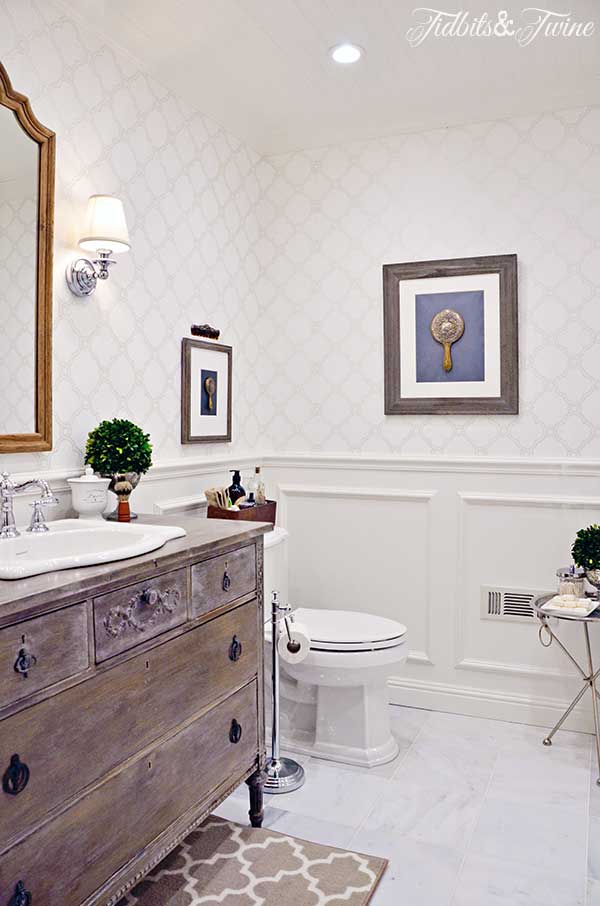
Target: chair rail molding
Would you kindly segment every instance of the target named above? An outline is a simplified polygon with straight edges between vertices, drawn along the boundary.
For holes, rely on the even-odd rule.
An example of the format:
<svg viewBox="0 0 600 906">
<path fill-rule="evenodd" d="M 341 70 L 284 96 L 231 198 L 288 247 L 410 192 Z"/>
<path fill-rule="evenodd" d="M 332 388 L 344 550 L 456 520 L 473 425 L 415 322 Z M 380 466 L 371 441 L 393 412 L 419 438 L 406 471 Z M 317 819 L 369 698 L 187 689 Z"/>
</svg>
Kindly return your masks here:
<svg viewBox="0 0 600 906">
<path fill-rule="evenodd" d="M 262 457 L 263 467 L 283 467 L 295 469 L 327 469 L 350 470 L 354 469 L 386 472 L 403 471 L 472 474 L 486 474 L 490 473 L 514 475 L 567 476 L 595 478 L 600 481 L 600 459 L 585 460 L 573 458 L 551 459 L 528 457 L 449 456 L 440 454 L 409 455 L 385 454 L 292 452 L 288 453 L 270 453 Z"/>
</svg>

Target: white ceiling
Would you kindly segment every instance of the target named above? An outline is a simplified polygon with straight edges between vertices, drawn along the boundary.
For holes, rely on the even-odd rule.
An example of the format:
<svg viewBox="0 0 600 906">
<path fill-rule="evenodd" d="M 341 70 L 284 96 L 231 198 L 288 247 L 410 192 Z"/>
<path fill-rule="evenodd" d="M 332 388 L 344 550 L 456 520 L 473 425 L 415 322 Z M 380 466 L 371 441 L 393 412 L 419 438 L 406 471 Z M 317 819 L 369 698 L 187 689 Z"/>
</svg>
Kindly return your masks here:
<svg viewBox="0 0 600 906">
<path fill-rule="evenodd" d="M 560 12 L 571 12 L 573 19 L 597 21 L 592 38 L 540 38 L 525 48 L 510 38 L 429 38 L 419 47 L 410 47 L 404 35 L 415 19 L 412 9 L 425 0 L 81 0 L 68 6 L 138 59 L 147 71 L 182 96 L 194 111 L 206 113 L 264 154 L 390 135 L 400 132 L 600 102 L 600 0 L 554 0 L 539 4 Z M 360 44 L 367 52 L 358 64 L 344 67 L 329 60 L 328 48 L 344 40 Z M 485 10 L 494 18 L 499 6 L 520 22 L 523 7 L 537 3 L 463 1 L 472 16 Z M 454 11 L 461 7 L 460 0 L 441 0 L 430 6 Z"/>
</svg>

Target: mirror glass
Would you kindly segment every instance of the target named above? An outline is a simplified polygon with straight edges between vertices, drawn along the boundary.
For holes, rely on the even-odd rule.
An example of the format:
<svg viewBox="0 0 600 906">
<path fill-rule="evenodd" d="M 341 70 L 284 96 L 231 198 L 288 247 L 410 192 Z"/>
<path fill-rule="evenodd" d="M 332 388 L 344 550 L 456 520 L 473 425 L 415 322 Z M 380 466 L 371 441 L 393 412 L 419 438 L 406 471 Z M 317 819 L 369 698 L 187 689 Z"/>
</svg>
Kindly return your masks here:
<svg viewBox="0 0 600 906">
<path fill-rule="evenodd" d="M 39 146 L 22 128 L 12 110 L 0 105 L 0 393 L 2 401 L 0 408 L 0 435 L 30 433 L 36 431 L 36 380 L 37 282 Z"/>
</svg>

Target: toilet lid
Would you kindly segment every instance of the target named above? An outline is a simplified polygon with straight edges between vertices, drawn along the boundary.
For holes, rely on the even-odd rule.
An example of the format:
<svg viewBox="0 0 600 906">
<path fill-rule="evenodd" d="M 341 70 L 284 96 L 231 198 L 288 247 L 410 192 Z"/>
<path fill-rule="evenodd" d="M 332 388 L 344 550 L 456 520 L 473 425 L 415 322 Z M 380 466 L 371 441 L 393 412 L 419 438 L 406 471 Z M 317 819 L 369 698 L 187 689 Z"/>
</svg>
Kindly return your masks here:
<svg viewBox="0 0 600 906">
<path fill-rule="evenodd" d="M 394 647 L 400 644 L 407 631 L 406 626 L 398 622 L 375 615 L 350 611 L 319 610 L 300 607 L 294 614 L 298 622 L 305 625 L 311 640 L 311 648 L 316 650 L 347 651 L 361 651 L 376 650 Z"/>
</svg>

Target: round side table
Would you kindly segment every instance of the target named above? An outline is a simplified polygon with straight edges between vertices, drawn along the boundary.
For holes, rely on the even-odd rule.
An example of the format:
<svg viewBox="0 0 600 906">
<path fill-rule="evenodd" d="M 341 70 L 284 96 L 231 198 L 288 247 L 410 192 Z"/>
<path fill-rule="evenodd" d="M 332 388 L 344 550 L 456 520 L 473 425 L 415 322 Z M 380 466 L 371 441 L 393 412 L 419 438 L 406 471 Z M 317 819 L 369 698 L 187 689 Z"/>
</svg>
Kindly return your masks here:
<svg viewBox="0 0 600 906">
<path fill-rule="evenodd" d="M 595 623 L 600 624 L 600 600 L 597 609 L 587 616 L 581 616 L 556 612 L 550 613 L 546 612 L 541 609 L 554 595 L 544 595 L 536 598 L 532 603 L 533 610 L 540 622 L 538 637 L 543 647 L 550 647 L 552 642 L 556 642 L 580 674 L 583 681 L 583 686 L 554 727 L 543 740 L 544 745 L 548 746 L 552 745 L 552 738 L 582 698 L 587 690 L 591 690 L 592 696 L 592 705 L 595 733 L 596 750 L 598 766 L 598 777 L 596 782 L 600 787 L 600 724 L 598 702 L 600 695 L 595 683 L 600 674 L 600 668 L 594 669 L 589 631 L 589 625 Z M 565 621 L 582 623 L 587 662 L 587 668 L 583 668 L 559 638 L 549 623 L 551 618 Z"/>
</svg>

